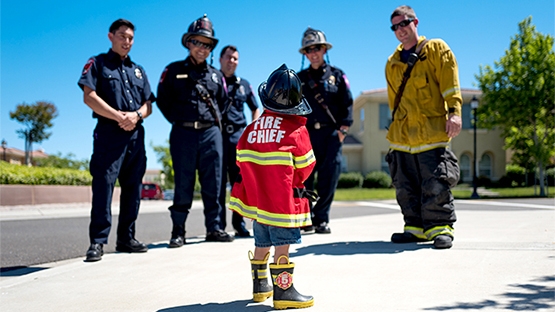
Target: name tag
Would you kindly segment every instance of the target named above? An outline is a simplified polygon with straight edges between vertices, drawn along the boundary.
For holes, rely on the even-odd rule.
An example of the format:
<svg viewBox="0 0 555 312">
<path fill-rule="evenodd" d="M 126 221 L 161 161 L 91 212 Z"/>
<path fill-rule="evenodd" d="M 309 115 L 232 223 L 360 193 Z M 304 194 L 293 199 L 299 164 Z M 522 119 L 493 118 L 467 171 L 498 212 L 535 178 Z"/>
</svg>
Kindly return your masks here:
<svg viewBox="0 0 555 312">
<path fill-rule="evenodd" d="M 178 74 L 177 76 L 176 74 L 176 79 L 183 79 L 188 78 L 188 75 L 186 74 Z"/>
</svg>

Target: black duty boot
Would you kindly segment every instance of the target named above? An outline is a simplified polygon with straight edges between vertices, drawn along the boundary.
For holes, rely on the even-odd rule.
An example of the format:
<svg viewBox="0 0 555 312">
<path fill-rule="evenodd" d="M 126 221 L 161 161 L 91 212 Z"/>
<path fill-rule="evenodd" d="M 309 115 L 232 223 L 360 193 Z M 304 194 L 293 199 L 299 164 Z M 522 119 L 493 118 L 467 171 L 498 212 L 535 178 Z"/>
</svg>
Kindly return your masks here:
<svg viewBox="0 0 555 312">
<path fill-rule="evenodd" d="M 263 260 L 253 260 L 254 254 L 249 250 L 249 259 L 251 263 L 251 270 L 253 282 L 253 302 L 262 302 L 272 296 L 273 292 L 273 288 L 268 282 L 268 270 L 267 266 L 270 253 L 267 253 Z"/>
<path fill-rule="evenodd" d="M 174 225 L 172 229 L 171 238 L 169 242 L 169 248 L 175 248 L 182 247 L 185 243 L 185 233 L 184 226 Z"/>
<path fill-rule="evenodd" d="M 85 262 L 92 262 L 99 261 L 103 255 L 103 244 L 96 243 L 92 243 L 86 253 L 86 258 Z"/>
<path fill-rule="evenodd" d="M 306 308 L 314 305 L 314 297 L 302 295 L 297 292 L 293 285 L 293 279 L 294 263 L 290 263 L 288 258 L 286 256 L 282 256 L 277 259 L 278 264 L 269 264 L 272 277 L 274 291 L 273 296 L 274 308 L 278 310 L 292 308 Z M 285 257 L 288 263 L 286 264 L 279 264 L 280 259 Z"/>
<path fill-rule="evenodd" d="M 452 247 L 453 236 L 447 235 L 442 234 L 437 236 L 434 239 L 434 247 L 437 249 L 448 249 Z"/>
</svg>

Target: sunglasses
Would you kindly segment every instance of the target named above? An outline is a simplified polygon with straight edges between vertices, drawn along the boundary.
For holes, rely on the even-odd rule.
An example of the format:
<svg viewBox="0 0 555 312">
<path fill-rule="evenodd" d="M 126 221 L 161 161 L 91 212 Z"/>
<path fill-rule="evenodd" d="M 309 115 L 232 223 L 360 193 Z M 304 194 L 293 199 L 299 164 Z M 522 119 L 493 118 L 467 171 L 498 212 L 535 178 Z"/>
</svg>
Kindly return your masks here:
<svg viewBox="0 0 555 312">
<path fill-rule="evenodd" d="M 396 31 L 399 27 L 405 27 L 409 25 L 410 23 L 414 21 L 414 18 L 411 18 L 404 20 L 400 22 L 397 24 L 392 25 L 391 28 L 392 31 Z"/>
<path fill-rule="evenodd" d="M 319 45 L 317 46 L 309 47 L 305 49 L 305 53 L 309 54 L 313 52 L 319 52 L 322 48 L 323 47 Z"/>
<path fill-rule="evenodd" d="M 202 42 L 195 39 L 192 39 L 187 41 L 189 42 L 195 46 L 199 48 L 203 48 L 208 50 L 212 50 L 213 49 L 213 45 Z"/>
</svg>

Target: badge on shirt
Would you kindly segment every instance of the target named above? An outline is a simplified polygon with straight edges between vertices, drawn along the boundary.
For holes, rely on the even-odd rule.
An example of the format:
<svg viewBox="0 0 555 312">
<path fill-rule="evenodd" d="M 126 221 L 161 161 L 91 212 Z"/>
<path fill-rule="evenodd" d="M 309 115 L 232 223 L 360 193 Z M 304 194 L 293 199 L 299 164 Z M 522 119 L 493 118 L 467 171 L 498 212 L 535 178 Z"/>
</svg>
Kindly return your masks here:
<svg viewBox="0 0 555 312">
<path fill-rule="evenodd" d="M 238 93 L 241 95 L 245 95 L 245 90 L 243 86 L 244 85 L 240 85 L 239 90 L 238 88 Z"/>
<path fill-rule="evenodd" d="M 142 73 L 140 69 L 139 68 L 135 68 L 134 72 L 136 77 L 139 79 L 143 79 Z"/>
<path fill-rule="evenodd" d="M 87 74 L 93 64 L 94 64 L 95 60 L 92 58 L 90 58 L 85 65 L 83 69 L 82 75 L 83 75 Z"/>
<path fill-rule="evenodd" d="M 218 83 L 218 78 L 216 74 L 217 73 L 212 73 L 212 74 L 211 78 L 214 83 Z"/>
<path fill-rule="evenodd" d="M 328 83 L 331 85 L 335 85 L 336 80 L 335 76 L 331 75 L 328 80 Z"/>
</svg>

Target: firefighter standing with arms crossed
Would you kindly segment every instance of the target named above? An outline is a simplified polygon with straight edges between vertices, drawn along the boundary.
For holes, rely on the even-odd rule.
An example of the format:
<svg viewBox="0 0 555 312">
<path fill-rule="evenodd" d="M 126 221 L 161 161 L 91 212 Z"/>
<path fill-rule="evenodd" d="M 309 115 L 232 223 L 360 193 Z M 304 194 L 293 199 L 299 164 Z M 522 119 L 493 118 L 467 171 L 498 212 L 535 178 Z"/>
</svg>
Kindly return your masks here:
<svg viewBox="0 0 555 312">
<path fill-rule="evenodd" d="M 387 138 L 390 143 L 390 151 L 386 157 L 396 192 L 396 197 L 404 218 L 404 233 L 394 233 L 391 238 L 392 243 L 404 243 L 432 241 L 436 249 L 451 248 L 454 235 L 453 225 L 456 220 L 453 196 L 450 189 L 458 183 L 460 174 L 456 156 L 448 148 L 450 140 L 460 133 L 462 124 L 461 117 L 462 98 L 458 76 L 458 67 L 454 54 L 446 43 L 440 39 L 428 39 L 418 35 L 417 29 L 419 22 L 413 9 L 404 5 L 395 9 L 390 18 L 394 34 L 401 43 L 387 61 L 386 74 L 389 106 L 392 111 L 392 122 L 388 131 Z"/>
<path fill-rule="evenodd" d="M 342 145 L 352 123 L 352 109 L 353 101 L 347 77 L 342 70 L 325 62 L 324 56 L 332 46 L 326 39 L 325 34 L 321 31 L 313 29 L 309 27 L 304 33 L 302 40 L 302 46 L 299 51 L 310 61 L 310 67 L 297 73 L 302 82 L 303 94 L 312 108 L 312 113 L 307 116 L 307 126 L 316 159 L 316 167 L 305 183 L 308 189 L 313 190 L 316 178 L 316 192 L 320 198 L 312 208 L 312 226 L 304 228 L 305 232 L 313 230 L 319 234 L 327 234 L 332 232 L 329 226 L 329 215 L 331 206 L 341 170 L 342 156 Z"/>
<path fill-rule="evenodd" d="M 202 200 L 204 205 L 205 225 L 207 232 L 206 241 L 231 242 L 234 238 L 220 228 L 220 219 L 221 207 L 218 199 L 220 194 L 222 157 L 221 109 L 227 98 L 225 81 L 220 71 L 208 64 L 206 60 L 219 41 L 215 38 L 211 21 L 205 15 L 192 23 L 182 38 L 182 45 L 189 50 L 189 56 L 184 60 L 169 64 L 162 74 L 158 87 L 157 104 L 164 116 L 172 125 L 170 136 L 170 148 L 175 176 L 175 194 L 173 205 L 169 208 L 173 225 L 169 248 L 182 247 L 185 243 L 185 222 L 192 205 L 196 172 L 198 171 Z"/>
</svg>

